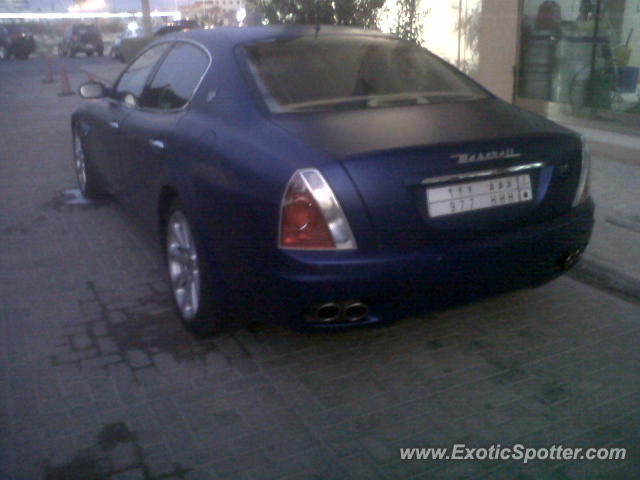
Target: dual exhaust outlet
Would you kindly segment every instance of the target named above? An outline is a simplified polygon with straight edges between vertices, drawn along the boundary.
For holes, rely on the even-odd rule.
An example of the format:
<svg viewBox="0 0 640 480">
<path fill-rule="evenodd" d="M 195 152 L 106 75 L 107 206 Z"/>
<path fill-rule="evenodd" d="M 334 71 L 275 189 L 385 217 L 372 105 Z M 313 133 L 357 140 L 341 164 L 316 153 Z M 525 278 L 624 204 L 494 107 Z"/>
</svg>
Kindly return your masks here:
<svg viewBox="0 0 640 480">
<path fill-rule="evenodd" d="M 367 318 L 369 312 L 369 308 L 364 302 L 358 301 L 346 301 L 344 302 L 328 302 L 316 305 L 311 308 L 310 314 L 307 319 L 308 323 L 325 324 L 343 322 L 348 322 L 353 323 L 361 321 Z"/>
</svg>

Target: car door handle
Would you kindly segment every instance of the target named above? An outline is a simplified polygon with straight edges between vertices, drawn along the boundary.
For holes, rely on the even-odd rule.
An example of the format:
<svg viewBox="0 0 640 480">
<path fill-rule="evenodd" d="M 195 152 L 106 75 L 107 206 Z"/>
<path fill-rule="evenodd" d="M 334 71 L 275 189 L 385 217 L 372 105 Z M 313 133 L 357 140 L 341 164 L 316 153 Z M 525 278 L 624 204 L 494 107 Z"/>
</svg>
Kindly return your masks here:
<svg viewBox="0 0 640 480">
<path fill-rule="evenodd" d="M 163 141 L 155 139 L 149 139 L 149 144 L 154 148 L 161 150 L 165 148 L 165 145 Z"/>
<path fill-rule="evenodd" d="M 109 121 L 109 126 L 115 129 L 118 129 L 120 125 L 119 124 L 119 123 L 115 121 L 111 121 L 110 123 Z"/>
</svg>

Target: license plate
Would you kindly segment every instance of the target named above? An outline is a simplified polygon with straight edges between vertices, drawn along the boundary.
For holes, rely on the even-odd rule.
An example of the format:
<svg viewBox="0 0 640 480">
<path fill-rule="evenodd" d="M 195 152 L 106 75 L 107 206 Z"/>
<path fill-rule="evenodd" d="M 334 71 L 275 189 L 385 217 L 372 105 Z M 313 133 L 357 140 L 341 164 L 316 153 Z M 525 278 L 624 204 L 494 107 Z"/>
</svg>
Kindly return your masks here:
<svg viewBox="0 0 640 480">
<path fill-rule="evenodd" d="M 522 174 L 494 179 L 449 185 L 427 189 L 426 194 L 429 217 L 433 218 L 447 215 L 451 215 L 484 209 L 531 201 L 533 197 L 530 176 L 529 174 Z"/>
</svg>

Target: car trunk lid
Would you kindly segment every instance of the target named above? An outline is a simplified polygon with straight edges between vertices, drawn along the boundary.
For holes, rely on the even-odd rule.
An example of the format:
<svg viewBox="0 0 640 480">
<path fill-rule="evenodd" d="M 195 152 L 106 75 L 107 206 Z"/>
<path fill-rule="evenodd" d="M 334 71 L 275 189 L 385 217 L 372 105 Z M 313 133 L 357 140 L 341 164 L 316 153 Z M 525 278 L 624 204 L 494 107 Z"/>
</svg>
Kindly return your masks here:
<svg viewBox="0 0 640 480">
<path fill-rule="evenodd" d="M 276 122 L 304 141 L 337 159 L 351 177 L 377 232 L 379 246 L 409 246 L 455 239 L 466 239 L 516 228 L 524 224 L 552 218 L 569 209 L 579 167 L 579 145 L 573 133 L 542 118 L 522 111 L 495 99 L 471 102 L 308 115 L 284 116 Z"/>
</svg>

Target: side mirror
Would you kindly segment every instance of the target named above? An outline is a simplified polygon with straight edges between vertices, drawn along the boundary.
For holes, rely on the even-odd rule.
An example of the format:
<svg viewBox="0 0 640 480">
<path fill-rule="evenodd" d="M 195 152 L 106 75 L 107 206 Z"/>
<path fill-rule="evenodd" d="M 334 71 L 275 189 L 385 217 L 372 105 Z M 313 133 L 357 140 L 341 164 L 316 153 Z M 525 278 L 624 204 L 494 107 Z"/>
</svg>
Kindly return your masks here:
<svg viewBox="0 0 640 480">
<path fill-rule="evenodd" d="M 108 95 L 108 91 L 107 87 L 103 84 L 99 82 L 95 81 L 90 81 L 80 86 L 79 90 L 79 94 L 82 98 L 89 99 L 94 99 L 106 97 Z"/>
</svg>

